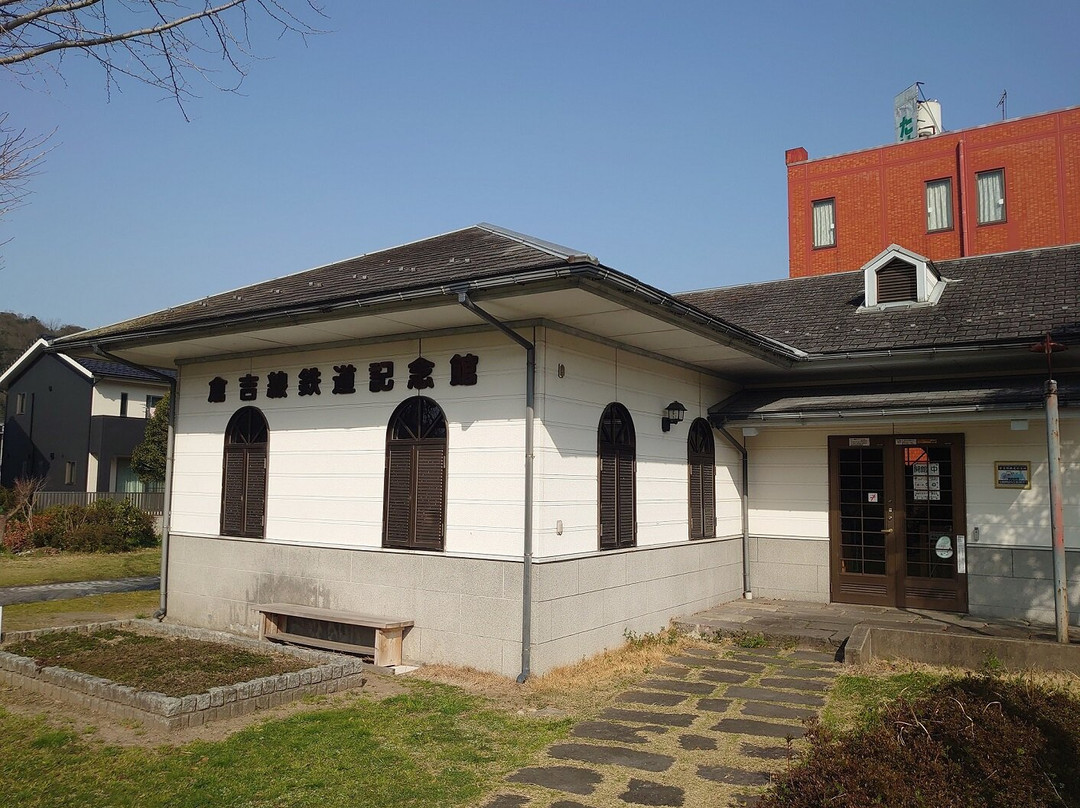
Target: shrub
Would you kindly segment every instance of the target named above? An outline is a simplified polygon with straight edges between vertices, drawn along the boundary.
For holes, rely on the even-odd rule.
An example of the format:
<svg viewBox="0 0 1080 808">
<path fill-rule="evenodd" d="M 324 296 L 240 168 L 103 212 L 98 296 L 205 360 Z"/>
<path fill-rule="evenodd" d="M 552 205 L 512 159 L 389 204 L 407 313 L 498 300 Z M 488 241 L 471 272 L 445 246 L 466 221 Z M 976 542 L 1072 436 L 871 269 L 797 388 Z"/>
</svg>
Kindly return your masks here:
<svg viewBox="0 0 1080 808">
<path fill-rule="evenodd" d="M 10 552 L 20 552 L 34 548 L 54 548 L 59 550 L 83 552 L 122 552 L 156 545 L 157 541 L 152 517 L 125 500 L 100 499 L 88 506 L 74 505 L 54 506 L 34 514 L 31 520 L 9 522 L 5 531 L 3 546 Z"/>
<path fill-rule="evenodd" d="M 15 504 L 15 495 L 13 490 L 0 486 L 0 515 L 6 514 L 8 511 L 12 510 Z"/>
<path fill-rule="evenodd" d="M 955 808 L 990 805 L 1030 808 L 1065 805 L 1080 808 L 1080 701 L 1062 692 L 1051 692 L 1025 682 L 973 676 L 940 684 L 918 699 L 896 699 L 868 728 L 839 736 L 816 724 L 810 728 L 811 749 L 801 762 L 784 775 L 760 804 L 761 808 L 806 808 L 828 804 L 832 808 L 860 808 L 871 805 L 887 808 Z"/>
</svg>

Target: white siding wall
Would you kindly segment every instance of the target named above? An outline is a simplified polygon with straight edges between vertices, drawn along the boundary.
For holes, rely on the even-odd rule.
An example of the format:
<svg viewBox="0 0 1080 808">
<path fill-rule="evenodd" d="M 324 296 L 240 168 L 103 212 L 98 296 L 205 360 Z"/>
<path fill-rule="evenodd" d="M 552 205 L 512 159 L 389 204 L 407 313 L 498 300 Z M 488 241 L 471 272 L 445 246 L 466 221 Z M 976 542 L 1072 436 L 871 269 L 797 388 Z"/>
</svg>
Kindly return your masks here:
<svg viewBox="0 0 1080 808">
<path fill-rule="evenodd" d="M 127 416 L 133 418 L 145 418 L 150 414 L 147 410 L 145 398 L 149 395 L 162 396 L 168 392 L 168 387 L 161 385 L 145 385 L 134 382 L 125 382 L 110 380 L 96 380 L 93 390 L 91 416 L 101 415 L 120 416 L 121 395 L 126 392 L 129 398 Z"/>
<path fill-rule="evenodd" d="M 636 435 L 637 461 L 637 546 L 649 546 L 688 539 L 688 499 L 687 436 L 690 423 L 697 417 L 707 417 L 707 408 L 728 395 L 731 388 L 718 379 L 548 329 L 540 361 L 541 421 L 536 435 L 537 477 L 535 536 L 537 556 L 551 557 L 598 551 L 597 431 L 601 414 L 608 403 L 619 402 L 631 412 Z M 741 533 L 739 456 L 720 434 L 714 432 L 717 462 L 717 536 L 732 536 Z M 685 420 L 664 434 L 661 429 L 662 410 L 674 399 L 687 406 Z M 558 378 L 558 364 L 564 365 L 565 377 Z M 562 520 L 563 534 L 557 536 L 556 523 Z"/>
<path fill-rule="evenodd" d="M 1009 419 L 941 422 L 876 423 L 858 426 L 776 428 L 760 427 L 760 435 L 746 439 L 750 454 L 750 531 L 755 536 L 828 540 L 828 459 L 827 440 L 829 435 L 964 433 L 968 526 L 969 539 L 974 526 L 980 527 L 980 544 L 1010 547 L 1049 547 L 1048 477 L 1045 421 L 1029 416 L 1029 430 L 1011 431 Z M 1080 549 L 1080 519 L 1074 518 L 1080 509 L 1080 419 L 1062 419 L 1062 443 L 1066 520 L 1066 547 Z M 1031 461 L 1033 483 L 1030 491 L 994 488 L 994 461 Z"/>
<path fill-rule="evenodd" d="M 435 387 L 421 392 L 441 405 L 449 424 L 446 548 L 447 552 L 521 556 L 521 501 L 524 471 L 524 351 L 498 335 L 477 334 L 407 342 L 188 365 L 182 369 L 172 517 L 175 532 L 217 536 L 219 531 L 223 437 L 230 416 L 247 403 L 258 407 L 267 418 L 270 431 L 266 538 L 289 543 L 373 547 L 381 546 L 386 430 L 393 409 L 417 391 L 408 389 L 408 364 L 421 355 L 435 363 Z M 479 356 L 477 385 L 450 387 L 450 357 L 468 351 Z M 394 361 L 394 390 L 372 394 L 368 389 L 368 363 Z M 351 364 L 357 367 L 356 394 L 332 395 L 334 365 Z M 322 370 L 321 396 L 300 397 L 297 392 L 298 372 L 308 366 Z M 265 396 L 267 373 L 279 370 L 289 372 L 288 398 L 271 400 Z M 240 402 L 236 379 L 249 372 L 259 377 L 259 395 L 255 402 Z M 228 380 L 227 403 L 207 403 L 208 382 L 217 375 Z"/>
</svg>

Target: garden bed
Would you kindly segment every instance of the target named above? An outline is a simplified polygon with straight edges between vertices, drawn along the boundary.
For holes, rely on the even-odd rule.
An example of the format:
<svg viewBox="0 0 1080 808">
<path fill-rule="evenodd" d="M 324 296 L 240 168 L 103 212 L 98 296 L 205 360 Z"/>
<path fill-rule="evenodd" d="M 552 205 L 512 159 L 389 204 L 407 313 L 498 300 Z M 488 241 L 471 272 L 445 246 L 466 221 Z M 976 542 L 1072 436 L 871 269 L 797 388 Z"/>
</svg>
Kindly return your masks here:
<svg viewBox="0 0 1080 808">
<path fill-rule="evenodd" d="M 4 650 L 0 650 L 0 681 L 93 709 L 116 718 L 152 723 L 170 729 L 189 727 L 282 704 L 309 694 L 325 694 L 362 685 L 372 668 L 358 659 L 330 653 L 282 646 L 270 647 L 256 640 L 210 631 L 137 620 L 4 634 Z"/>
</svg>

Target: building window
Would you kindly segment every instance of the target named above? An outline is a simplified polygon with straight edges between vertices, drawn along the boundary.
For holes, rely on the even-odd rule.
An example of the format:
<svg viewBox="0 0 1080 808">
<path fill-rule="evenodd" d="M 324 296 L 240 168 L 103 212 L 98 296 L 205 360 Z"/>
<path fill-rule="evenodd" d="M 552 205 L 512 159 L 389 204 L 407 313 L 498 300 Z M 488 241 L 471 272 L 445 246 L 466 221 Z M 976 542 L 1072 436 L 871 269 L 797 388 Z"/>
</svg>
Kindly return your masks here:
<svg viewBox="0 0 1080 808">
<path fill-rule="evenodd" d="M 264 538 L 267 491 L 268 449 L 268 425 L 261 411 L 253 407 L 244 407 L 233 415 L 226 428 L 224 448 L 221 519 L 221 535 L 255 538 Z"/>
<path fill-rule="evenodd" d="M 26 414 L 26 407 L 27 395 L 24 391 L 16 394 L 15 415 L 21 415 Z"/>
<path fill-rule="evenodd" d="M 146 395 L 146 417 L 148 418 L 152 416 L 156 407 L 164 397 L 160 395 Z"/>
<path fill-rule="evenodd" d="M 711 428 L 705 419 L 699 418 L 694 421 L 689 430 L 688 437 L 689 515 L 689 530 L 691 539 L 715 537 L 716 519 L 715 496 L 715 448 Z"/>
<path fill-rule="evenodd" d="M 953 226 L 952 195 L 952 186 L 951 177 L 929 181 L 925 184 L 927 227 L 928 232 L 951 230 Z"/>
<path fill-rule="evenodd" d="M 603 411 L 598 430 L 598 459 L 599 545 L 602 550 L 636 545 L 636 518 L 635 507 L 636 439 L 631 416 L 625 407 L 618 403 L 611 403 Z"/>
<path fill-rule="evenodd" d="M 978 202 L 977 224 L 992 224 L 1006 221 L 1006 210 L 1004 168 L 976 173 L 977 204 Z"/>
<path fill-rule="evenodd" d="M 66 461 L 65 464 L 64 485 L 74 485 L 76 480 L 76 463 L 73 461 Z"/>
<path fill-rule="evenodd" d="M 813 218 L 813 248 L 833 247 L 836 243 L 835 222 L 835 198 L 820 200 L 812 202 Z"/>
<path fill-rule="evenodd" d="M 447 421 L 437 402 L 425 397 L 417 396 L 404 400 L 391 415 L 387 433 L 384 498 L 383 546 L 425 550 L 444 550 L 448 438 Z"/>
<path fill-rule="evenodd" d="M 126 417 L 128 413 L 128 400 L 129 398 L 127 393 L 121 393 L 120 402 L 120 417 Z"/>
</svg>

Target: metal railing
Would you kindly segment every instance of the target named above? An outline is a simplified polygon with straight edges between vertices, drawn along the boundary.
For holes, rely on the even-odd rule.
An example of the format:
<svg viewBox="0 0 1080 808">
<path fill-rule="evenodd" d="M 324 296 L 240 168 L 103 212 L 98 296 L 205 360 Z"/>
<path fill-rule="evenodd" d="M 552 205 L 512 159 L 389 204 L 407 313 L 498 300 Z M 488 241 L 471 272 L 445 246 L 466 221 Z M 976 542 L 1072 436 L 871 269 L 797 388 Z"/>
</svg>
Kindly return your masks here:
<svg viewBox="0 0 1080 808">
<path fill-rule="evenodd" d="M 159 515 L 163 512 L 164 500 L 164 492 L 89 492 L 67 491 L 40 491 L 34 496 L 33 507 L 34 511 L 39 511 L 55 505 L 87 505 L 100 499 L 125 500 L 132 502 L 138 508 L 152 515 Z"/>
</svg>

